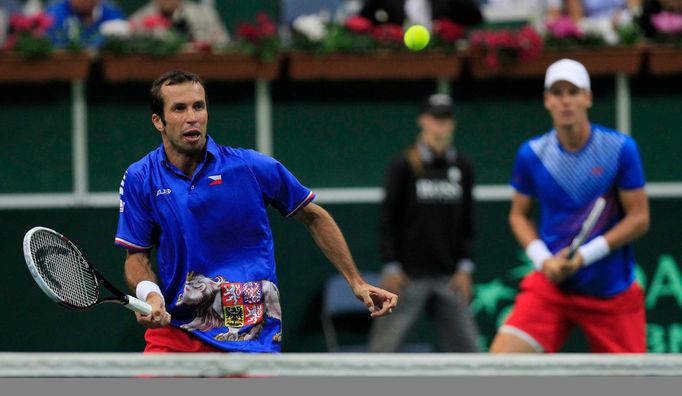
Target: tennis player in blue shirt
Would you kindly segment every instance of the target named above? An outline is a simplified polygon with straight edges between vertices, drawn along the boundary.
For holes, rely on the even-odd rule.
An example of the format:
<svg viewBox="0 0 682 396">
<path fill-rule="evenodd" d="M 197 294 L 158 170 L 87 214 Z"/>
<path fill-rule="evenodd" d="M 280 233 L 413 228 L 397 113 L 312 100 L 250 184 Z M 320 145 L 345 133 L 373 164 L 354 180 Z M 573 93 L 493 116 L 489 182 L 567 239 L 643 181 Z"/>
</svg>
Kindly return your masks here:
<svg viewBox="0 0 682 396">
<path fill-rule="evenodd" d="M 635 261 L 630 243 L 645 233 L 649 225 L 649 208 L 641 162 L 635 141 L 628 135 L 588 122 L 588 110 L 593 104 L 588 72 L 581 63 L 565 58 L 549 66 L 545 78 L 544 104 L 553 121 L 553 129 L 524 143 L 518 151 L 511 181 L 514 191 L 509 218 L 513 233 L 537 269 L 523 280 L 511 315 L 500 329 L 490 348 L 491 352 L 558 352 L 575 326 L 581 328 L 586 337 L 591 351 L 601 353 L 646 353 L 646 322 L 643 290 L 634 282 Z M 591 233 L 572 259 L 568 258 L 567 249 L 596 201 L 600 196 L 606 200 L 606 206 Z M 538 228 L 532 220 L 533 201 L 540 203 Z"/>
<path fill-rule="evenodd" d="M 152 305 L 154 311 L 148 316 L 136 314 L 138 322 L 147 328 L 145 352 L 209 352 L 213 351 L 280 352 L 282 332 L 281 312 L 275 268 L 273 238 L 266 210 L 271 205 L 284 216 L 295 218 L 307 226 L 315 242 L 346 279 L 357 297 L 365 303 L 372 317 L 388 315 L 397 304 L 397 295 L 365 283 L 358 271 L 343 236 L 335 222 L 325 210 L 311 202 L 316 195 L 302 184 L 282 165 L 274 159 L 254 151 L 218 145 L 207 133 L 208 111 L 203 81 L 193 73 L 176 71 L 162 74 L 151 87 L 152 123 L 162 136 L 162 145 L 128 168 L 121 183 L 119 222 L 115 242 L 127 248 L 125 267 L 126 281 L 140 299 Z M 158 276 L 152 270 L 150 253 L 153 247 L 157 248 Z"/>
</svg>

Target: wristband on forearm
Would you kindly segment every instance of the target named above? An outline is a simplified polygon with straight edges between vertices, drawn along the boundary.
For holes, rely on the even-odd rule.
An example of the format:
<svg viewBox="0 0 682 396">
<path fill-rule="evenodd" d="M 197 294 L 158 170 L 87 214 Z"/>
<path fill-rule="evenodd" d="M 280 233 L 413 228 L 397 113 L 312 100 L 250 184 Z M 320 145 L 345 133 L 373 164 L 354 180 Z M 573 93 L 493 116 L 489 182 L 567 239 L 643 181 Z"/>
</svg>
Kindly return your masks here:
<svg viewBox="0 0 682 396">
<path fill-rule="evenodd" d="M 136 297 L 140 300 L 146 302 L 148 295 L 153 292 L 157 293 L 161 297 L 165 305 L 165 300 L 161 291 L 159 287 L 156 283 L 149 281 L 144 280 L 138 283 L 136 287 Z"/>
<path fill-rule="evenodd" d="M 579 247 L 577 252 L 583 257 L 583 265 L 587 266 L 595 262 L 600 260 L 609 255 L 610 249 L 607 240 L 602 236 L 598 236 L 586 244 Z"/>
<path fill-rule="evenodd" d="M 526 254 L 533 263 L 536 270 L 541 271 L 544 261 L 552 257 L 552 254 L 546 245 L 541 239 L 536 239 L 530 242 L 526 248 Z"/>
</svg>

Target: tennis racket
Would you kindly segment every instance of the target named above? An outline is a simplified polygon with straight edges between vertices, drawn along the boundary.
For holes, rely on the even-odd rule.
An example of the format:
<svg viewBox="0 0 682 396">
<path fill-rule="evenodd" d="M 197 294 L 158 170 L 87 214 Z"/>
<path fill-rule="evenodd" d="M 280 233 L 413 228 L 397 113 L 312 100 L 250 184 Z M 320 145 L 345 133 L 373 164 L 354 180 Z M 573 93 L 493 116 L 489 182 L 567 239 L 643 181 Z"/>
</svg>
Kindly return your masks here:
<svg viewBox="0 0 682 396">
<path fill-rule="evenodd" d="M 572 259 L 578 249 L 584 242 L 594 228 L 598 219 L 604 210 L 606 205 L 606 201 L 603 197 L 599 197 L 596 201 L 585 221 L 583 223 L 580 231 L 577 236 L 573 239 L 569 248 L 568 259 Z"/>
<path fill-rule="evenodd" d="M 34 227 L 26 233 L 23 242 L 24 257 L 30 273 L 38 285 L 47 296 L 61 305 L 73 310 L 87 310 L 101 303 L 110 302 L 122 304 L 127 308 L 148 316 L 152 310 L 149 304 L 120 291 L 99 274 L 78 249 L 68 238 L 53 230 L 43 227 Z M 100 286 L 103 286 L 112 293 L 113 297 L 100 297 Z"/>
</svg>

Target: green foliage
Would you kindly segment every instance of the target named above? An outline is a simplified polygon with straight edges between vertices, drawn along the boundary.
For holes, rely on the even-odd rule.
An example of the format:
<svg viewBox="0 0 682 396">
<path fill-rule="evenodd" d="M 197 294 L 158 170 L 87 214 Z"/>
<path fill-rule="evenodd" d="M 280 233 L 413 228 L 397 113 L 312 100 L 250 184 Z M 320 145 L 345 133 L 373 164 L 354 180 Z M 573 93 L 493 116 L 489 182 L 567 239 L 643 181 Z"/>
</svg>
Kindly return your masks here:
<svg viewBox="0 0 682 396">
<path fill-rule="evenodd" d="M 584 36 L 579 38 L 575 37 L 570 37 L 558 38 L 550 35 L 546 35 L 545 38 L 544 43 L 546 47 L 563 48 L 579 46 L 590 47 L 605 46 L 606 42 L 602 36 L 597 34 L 585 34 Z"/>
<path fill-rule="evenodd" d="M 618 35 L 619 39 L 619 43 L 626 46 L 632 46 L 638 43 L 642 39 L 642 35 L 641 31 L 637 25 L 633 23 L 634 24 L 630 24 L 618 27 L 616 31 Z"/>
<path fill-rule="evenodd" d="M 101 51 L 119 55 L 145 54 L 154 57 L 166 57 L 176 54 L 182 50 L 188 41 L 187 37 L 173 29 L 169 29 L 162 35 L 134 35 L 129 38 L 111 37 L 107 39 L 102 47 Z"/>
<path fill-rule="evenodd" d="M 25 59 L 29 59 L 34 60 L 47 58 L 52 54 L 53 48 L 49 38 L 45 37 L 34 37 L 31 33 L 25 32 L 21 32 L 16 36 L 16 40 L 12 49 L 14 53 Z"/>
<path fill-rule="evenodd" d="M 273 37 L 264 38 L 255 43 L 244 40 L 241 40 L 235 44 L 234 48 L 239 52 L 245 53 L 249 55 L 258 57 L 264 62 L 268 63 L 275 61 L 282 49 L 282 44 L 280 38 L 275 36 Z"/>
</svg>

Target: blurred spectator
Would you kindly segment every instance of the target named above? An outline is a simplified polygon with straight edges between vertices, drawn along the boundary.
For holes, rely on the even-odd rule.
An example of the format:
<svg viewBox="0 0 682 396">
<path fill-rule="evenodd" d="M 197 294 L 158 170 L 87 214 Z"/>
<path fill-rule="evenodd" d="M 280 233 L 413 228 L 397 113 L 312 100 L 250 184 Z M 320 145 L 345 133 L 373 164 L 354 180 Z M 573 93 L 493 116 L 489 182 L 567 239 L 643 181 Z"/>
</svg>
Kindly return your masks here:
<svg viewBox="0 0 682 396">
<path fill-rule="evenodd" d="M 645 0 L 641 16 L 639 19 L 639 24 L 645 36 L 649 38 L 656 37 L 659 31 L 654 24 L 652 18 L 658 15 L 662 15 L 666 12 L 672 16 L 678 15 L 680 17 L 676 19 L 682 18 L 682 0 Z"/>
<path fill-rule="evenodd" d="M 406 25 L 419 24 L 424 26 L 431 30 L 432 22 L 439 19 L 448 19 L 455 23 L 465 26 L 477 25 L 483 22 L 483 17 L 477 0 L 366 0 L 361 10 L 360 15 L 371 20 L 375 24 L 391 23 L 402 26 Z"/>
<path fill-rule="evenodd" d="M 53 44 L 60 49 L 72 44 L 76 44 L 86 48 L 98 48 L 103 42 L 103 38 L 100 33 L 100 26 L 107 21 L 125 19 L 123 12 L 116 6 L 104 0 L 59 0 L 47 8 L 46 14 L 54 18 L 54 24 L 47 32 Z"/>
<path fill-rule="evenodd" d="M 327 15 L 331 19 L 338 13 L 344 14 L 349 12 L 354 14 L 358 12 L 361 5 L 361 0 L 319 0 L 315 1 L 305 0 L 281 0 L 281 7 L 282 21 L 289 25 L 297 18 L 301 16 L 322 13 Z"/>
<path fill-rule="evenodd" d="M 21 12 L 21 8 L 19 4 L 14 0 L 0 0 L 0 48 L 4 44 L 9 28 L 9 22 L 10 16 Z"/>
<path fill-rule="evenodd" d="M 144 19 L 150 16 L 160 16 L 168 20 L 171 27 L 188 37 L 190 41 L 206 43 L 212 45 L 224 45 L 228 43 L 229 37 L 227 30 L 216 10 L 212 7 L 206 4 L 183 0 L 151 0 L 150 2 L 132 14 L 129 20 L 134 25 L 140 25 Z"/>
<path fill-rule="evenodd" d="M 415 142 L 392 160 L 386 176 L 385 195 L 380 207 L 379 230 L 380 254 L 385 263 L 381 278 L 381 287 L 399 295 L 400 303 L 391 315 L 374 320 L 370 335 L 370 352 L 400 352 L 403 343 L 425 311 L 432 320 L 444 352 L 477 352 L 478 330 L 469 306 L 473 291 L 474 204 L 473 200 L 474 170 L 468 158 L 454 147 L 455 121 L 452 98 L 445 94 L 435 94 L 428 97 L 416 121 L 420 130 Z"/>
<path fill-rule="evenodd" d="M 641 0 L 564 0 L 567 14 L 577 21 L 584 18 L 597 19 L 610 19 L 614 25 L 620 25 L 631 22 L 634 16 L 639 14 L 641 10 Z"/>
<path fill-rule="evenodd" d="M 484 18 L 487 23 L 529 22 L 538 30 L 543 30 L 546 21 L 555 19 L 562 15 L 563 9 L 563 0 L 479 0 L 481 6 Z"/>
</svg>

